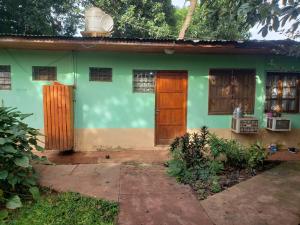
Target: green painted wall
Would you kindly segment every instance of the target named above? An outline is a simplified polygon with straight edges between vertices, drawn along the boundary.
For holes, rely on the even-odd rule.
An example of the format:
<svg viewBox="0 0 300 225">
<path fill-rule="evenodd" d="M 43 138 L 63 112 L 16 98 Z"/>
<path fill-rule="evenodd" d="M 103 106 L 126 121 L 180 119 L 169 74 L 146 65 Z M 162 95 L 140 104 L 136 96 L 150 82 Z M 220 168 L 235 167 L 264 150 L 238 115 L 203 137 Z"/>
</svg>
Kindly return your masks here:
<svg viewBox="0 0 300 225">
<path fill-rule="evenodd" d="M 75 71 L 77 79 L 75 118 L 75 127 L 80 128 L 154 128 L 154 117 L 155 95 L 151 93 L 132 93 L 132 69 L 168 70 L 188 70 L 188 128 L 196 128 L 206 125 L 211 128 L 230 128 L 230 116 L 214 115 L 208 115 L 208 72 L 210 68 L 255 68 L 257 72 L 255 114 L 261 121 L 262 127 L 264 123 L 263 107 L 264 103 L 264 84 L 266 71 L 300 71 L 300 62 L 293 58 L 283 57 L 252 56 L 238 55 L 234 56 L 224 55 L 182 55 L 114 53 L 84 52 L 68 52 L 7 50 L 0 49 L 0 65 L 11 65 L 12 79 L 12 91 L 0 91 L 0 101 L 3 101 L 5 106 L 16 106 L 23 112 L 35 114 L 27 121 L 36 128 L 43 128 L 42 86 L 48 82 L 32 81 L 32 66 L 57 66 L 58 81 L 65 84 L 73 84 Z M 89 82 L 89 67 L 113 67 L 113 82 Z M 287 115 L 292 119 L 293 128 L 300 128 L 300 114 Z"/>
</svg>

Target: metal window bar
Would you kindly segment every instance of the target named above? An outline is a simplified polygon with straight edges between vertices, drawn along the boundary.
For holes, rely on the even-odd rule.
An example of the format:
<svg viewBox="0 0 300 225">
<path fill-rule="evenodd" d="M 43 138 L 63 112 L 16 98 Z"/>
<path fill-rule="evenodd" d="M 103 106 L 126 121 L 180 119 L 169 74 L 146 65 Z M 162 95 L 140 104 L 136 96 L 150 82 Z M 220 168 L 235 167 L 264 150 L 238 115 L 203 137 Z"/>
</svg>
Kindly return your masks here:
<svg viewBox="0 0 300 225">
<path fill-rule="evenodd" d="M 112 68 L 104 68 L 90 67 L 89 70 L 89 81 L 99 81 L 108 82 L 112 82 Z"/>
<path fill-rule="evenodd" d="M 156 71 L 144 70 L 134 70 L 133 73 L 133 92 L 140 93 L 154 93 L 155 85 L 155 77 L 157 72 Z"/>
<path fill-rule="evenodd" d="M 11 90 L 11 71 L 10 66 L 6 65 L 1 65 L 0 68 L 0 90 Z"/>
<path fill-rule="evenodd" d="M 57 72 L 56 67 L 47 67 L 37 66 L 33 66 L 32 75 L 33 80 L 40 81 L 53 81 L 57 80 Z"/>
</svg>

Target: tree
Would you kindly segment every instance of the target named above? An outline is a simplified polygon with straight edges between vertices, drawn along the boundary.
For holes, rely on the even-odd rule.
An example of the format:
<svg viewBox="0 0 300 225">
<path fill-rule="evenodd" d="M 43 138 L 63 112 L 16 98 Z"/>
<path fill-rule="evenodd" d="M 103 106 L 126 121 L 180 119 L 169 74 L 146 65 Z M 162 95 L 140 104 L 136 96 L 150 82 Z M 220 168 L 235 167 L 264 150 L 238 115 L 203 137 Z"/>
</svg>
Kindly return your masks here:
<svg viewBox="0 0 300 225">
<path fill-rule="evenodd" d="M 113 17 L 115 25 L 114 26 L 114 30 L 112 35 L 115 37 L 151 38 L 155 38 L 170 37 L 172 29 L 175 25 L 174 8 L 172 5 L 171 0 L 125 0 L 121 1 L 113 0 L 94 0 L 92 1 L 86 1 L 84 5 L 86 7 L 93 5 L 102 9 Z"/>
<path fill-rule="evenodd" d="M 0 0 L 0 33 L 13 33 L 24 34 L 47 35 L 74 35 L 84 28 L 84 8 L 93 5 L 99 7 L 114 18 L 115 25 L 113 35 L 115 37 L 124 37 L 153 38 L 168 37 L 171 35 L 173 26 L 175 25 L 174 8 L 171 3 L 171 0 L 116 0 Z"/>
<path fill-rule="evenodd" d="M 186 32 L 192 20 L 192 17 L 196 8 L 197 4 L 197 0 L 190 0 L 190 5 L 188 9 L 188 11 L 186 17 L 179 34 L 178 39 L 184 39 L 185 35 Z"/>
<path fill-rule="evenodd" d="M 284 0 L 278 1 L 280 0 L 274 0 L 270 1 L 262 0 L 259 4 L 255 5 L 251 5 L 248 3 L 244 3 L 243 8 L 244 12 L 248 12 L 252 11 L 256 12 L 252 18 L 248 18 L 248 22 L 251 20 L 262 25 L 260 32 L 264 38 L 268 33 L 269 31 L 273 31 L 277 32 L 279 31 L 285 34 L 289 37 L 294 39 L 300 37 L 300 32 L 299 28 L 300 22 L 300 2 L 297 0 Z"/>
<path fill-rule="evenodd" d="M 239 1 L 225 0 L 203 0 L 199 2 L 199 3 L 194 12 L 191 23 L 186 33 L 186 37 L 190 38 L 207 39 L 214 39 L 235 40 L 248 39 L 250 36 L 249 29 L 251 28 L 251 24 L 248 20 L 248 12 L 241 10 L 241 6 L 247 1 L 243 0 Z M 183 16 L 185 16 L 187 12 L 187 9 L 177 9 L 176 15 L 177 19 L 177 29 L 182 26 Z"/>
<path fill-rule="evenodd" d="M 34 34 L 39 35 L 73 35 L 77 32 L 78 22 L 82 16 L 80 13 L 79 1 L 75 0 L 4 0 L 0 0 L 0 13 L 1 17 L 0 22 L 0 33 Z"/>
</svg>

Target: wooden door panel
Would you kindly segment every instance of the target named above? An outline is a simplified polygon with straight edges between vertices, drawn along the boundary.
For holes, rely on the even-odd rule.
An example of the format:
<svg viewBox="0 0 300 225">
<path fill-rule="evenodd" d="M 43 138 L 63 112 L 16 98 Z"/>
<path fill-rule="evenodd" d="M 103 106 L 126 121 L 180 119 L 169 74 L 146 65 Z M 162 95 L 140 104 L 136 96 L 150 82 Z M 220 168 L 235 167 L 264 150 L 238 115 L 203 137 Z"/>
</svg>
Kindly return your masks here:
<svg viewBox="0 0 300 225">
<path fill-rule="evenodd" d="M 162 125 L 161 127 L 160 125 L 160 133 L 159 140 L 159 144 L 162 145 L 170 144 L 173 140 L 175 137 L 183 135 L 185 132 L 185 130 L 181 125 L 179 126 Z"/>
<path fill-rule="evenodd" d="M 181 109 L 168 109 L 164 110 L 160 111 L 161 112 L 157 114 L 157 124 L 160 125 L 182 125 L 182 119 L 184 116 L 184 111 Z"/>
<path fill-rule="evenodd" d="M 186 112 L 187 90 L 187 73 L 177 72 L 158 72 L 156 79 L 156 112 L 155 141 L 157 145 L 166 145 L 171 143 L 175 137 L 182 135 L 186 132 Z"/>
<path fill-rule="evenodd" d="M 184 90 L 184 83 L 182 82 L 182 78 L 176 77 L 170 77 L 174 75 L 172 74 L 168 74 L 169 77 L 162 77 L 161 76 L 160 81 L 157 87 L 157 91 L 161 92 L 179 92 Z"/>
<path fill-rule="evenodd" d="M 184 101 L 184 97 L 183 93 L 167 93 L 163 92 L 162 94 L 161 92 L 157 98 L 157 107 L 161 109 L 166 108 L 175 108 L 173 109 L 181 108 L 182 106 L 182 102 Z"/>
<path fill-rule="evenodd" d="M 73 110 L 73 87 L 71 86 L 63 85 L 56 82 L 52 85 L 43 85 L 43 96 L 44 118 L 45 147 L 45 149 L 51 150 L 69 150 L 73 149 L 74 145 L 74 128 L 73 123 L 74 119 Z"/>
</svg>

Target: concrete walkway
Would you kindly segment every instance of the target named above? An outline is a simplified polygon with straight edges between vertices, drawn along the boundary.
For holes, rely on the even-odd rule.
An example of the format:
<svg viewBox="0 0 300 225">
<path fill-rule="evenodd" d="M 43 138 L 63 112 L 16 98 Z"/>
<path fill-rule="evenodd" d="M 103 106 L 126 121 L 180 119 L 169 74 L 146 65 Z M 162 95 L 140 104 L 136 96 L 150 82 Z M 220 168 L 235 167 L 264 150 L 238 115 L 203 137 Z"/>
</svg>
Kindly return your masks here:
<svg viewBox="0 0 300 225">
<path fill-rule="evenodd" d="M 193 194 L 189 186 L 179 184 L 173 179 L 167 176 L 164 167 L 159 165 L 140 164 L 136 165 L 127 165 L 115 163 L 103 163 L 101 164 L 60 165 L 52 166 L 47 166 L 37 165 L 36 167 L 40 174 L 40 185 L 50 187 L 58 191 L 69 191 L 78 192 L 89 196 L 96 197 L 119 202 L 121 208 L 118 220 L 118 224 L 123 225 L 197 225 L 201 224 L 206 225 L 213 225 L 199 202 Z"/>
<path fill-rule="evenodd" d="M 218 225 L 296 225 L 300 224 L 300 161 L 296 162 L 287 162 L 280 165 L 248 180 L 232 187 L 201 202 L 202 205 L 214 223 Z"/>
<path fill-rule="evenodd" d="M 72 191 L 95 197 L 118 201 L 120 205 L 119 224 L 124 225 L 206 225 L 214 224 L 219 225 L 258 225 L 262 224 L 271 225 L 298 225 L 300 221 L 300 162 L 286 162 L 275 168 L 237 185 L 225 191 L 210 197 L 206 200 L 199 202 L 188 186 L 178 184 L 174 179 L 167 176 L 162 165 L 106 163 L 94 164 L 65 165 L 49 166 L 36 165 L 36 167 L 40 173 L 40 184 L 54 189 L 58 191 Z"/>
</svg>

